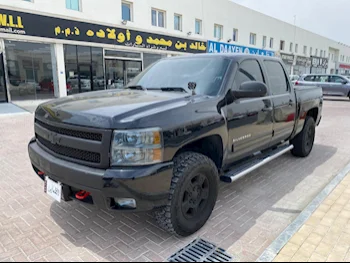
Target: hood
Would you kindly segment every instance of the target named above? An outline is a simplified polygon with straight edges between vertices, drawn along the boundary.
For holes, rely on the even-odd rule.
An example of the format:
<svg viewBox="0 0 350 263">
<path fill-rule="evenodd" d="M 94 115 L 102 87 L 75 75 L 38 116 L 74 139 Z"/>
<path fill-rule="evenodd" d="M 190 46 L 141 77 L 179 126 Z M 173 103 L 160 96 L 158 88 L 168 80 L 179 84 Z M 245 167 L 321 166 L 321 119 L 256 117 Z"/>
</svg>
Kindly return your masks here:
<svg viewBox="0 0 350 263">
<path fill-rule="evenodd" d="M 42 119 L 46 119 L 52 122 L 58 122 L 62 123 L 89 127 L 110 129 L 121 128 L 130 128 L 132 123 L 138 122 L 139 126 L 141 120 L 152 115 L 182 107 L 201 101 L 209 99 L 208 97 L 200 95 L 192 96 L 186 93 L 154 91 L 122 90 L 107 90 L 87 93 L 76 95 L 50 101 L 39 106 L 36 111 L 36 118 Z M 141 126 L 148 126 L 144 122 Z"/>
</svg>

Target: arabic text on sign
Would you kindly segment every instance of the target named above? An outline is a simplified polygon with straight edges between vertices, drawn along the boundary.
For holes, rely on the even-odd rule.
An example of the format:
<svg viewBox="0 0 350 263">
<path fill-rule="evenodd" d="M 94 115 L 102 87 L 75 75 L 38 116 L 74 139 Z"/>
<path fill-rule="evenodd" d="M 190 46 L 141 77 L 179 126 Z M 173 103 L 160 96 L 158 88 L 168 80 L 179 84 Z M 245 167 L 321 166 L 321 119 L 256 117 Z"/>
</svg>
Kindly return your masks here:
<svg viewBox="0 0 350 263">
<path fill-rule="evenodd" d="M 190 49 L 194 50 L 198 50 L 205 51 L 206 49 L 206 47 L 204 43 L 196 42 L 194 44 L 193 42 L 190 46 Z"/>
<path fill-rule="evenodd" d="M 137 36 L 136 37 L 135 42 L 137 45 L 141 45 L 143 42 L 143 38 L 139 35 Z"/>
<path fill-rule="evenodd" d="M 117 38 L 116 35 L 116 29 L 113 29 L 107 28 L 108 35 L 108 39 L 116 39 Z"/>
<path fill-rule="evenodd" d="M 96 31 L 96 36 L 100 38 L 105 38 L 106 35 L 105 30 L 104 32 L 101 28 L 97 33 Z"/>
<path fill-rule="evenodd" d="M 80 34 L 80 30 L 76 27 L 75 26 L 73 31 L 69 28 L 63 29 L 62 30 L 60 26 L 56 26 L 58 27 L 55 27 L 55 35 L 57 36 L 61 34 L 63 34 L 67 37 L 71 35 L 75 35 L 79 36 Z"/>
<path fill-rule="evenodd" d="M 187 43 L 185 42 L 186 43 L 181 43 L 181 41 L 177 41 L 176 45 L 175 46 L 176 49 L 181 50 L 182 49 L 187 50 Z"/>
<path fill-rule="evenodd" d="M 172 42 L 171 40 L 167 41 L 163 38 L 159 39 L 157 38 L 153 39 L 152 37 L 148 37 L 147 39 L 147 43 L 150 44 L 152 44 L 158 46 L 158 45 L 163 46 L 171 47 L 172 46 Z"/>
</svg>

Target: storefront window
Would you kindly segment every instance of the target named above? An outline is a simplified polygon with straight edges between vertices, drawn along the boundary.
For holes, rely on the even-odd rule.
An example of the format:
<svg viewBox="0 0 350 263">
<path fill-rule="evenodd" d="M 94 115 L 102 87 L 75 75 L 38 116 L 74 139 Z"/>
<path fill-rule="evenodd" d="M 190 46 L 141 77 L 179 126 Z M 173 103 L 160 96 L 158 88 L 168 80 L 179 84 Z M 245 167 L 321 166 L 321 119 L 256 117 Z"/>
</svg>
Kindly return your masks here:
<svg viewBox="0 0 350 263">
<path fill-rule="evenodd" d="M 51 46 L 47 44 L 31 43 L 27 42 L 7 41 L 6 39 L 5 44 L 8 73 L 9 78 L 11 99 L 14 101 L 19 100 L 26 100 L 49 99 L 54 98 L 54 90 L 52 65 L 51 54 Z"/>
<path fill-rule="evenodd" d="M 145 70 L 148 66 L 161 59 L 167 57 L 167 55 L 165 54 L 160 54 L 148 53 L 144 53 L 143 56 L 143 66 Z"/>
<path fill-rule="evenodd" d="M 99 48 L 94 48 L 94 47 L 90 50 L 92 50 L 92 65 L 93 85 L 93 90 L 101 90 L 105 89 L 105 79 L 104 75 L 103 56 L 103 49 Z"/>
<path fill-rule="evenodd" d="M 105 89 L 105 84 L 103 66 L 103 48 L 95 48 L 83 46 L 79 46 L 65 45 L 65 58 L 66 70 L 67 82 L 68 94 L 72 94 L 97 90 Z"/>
</svg>

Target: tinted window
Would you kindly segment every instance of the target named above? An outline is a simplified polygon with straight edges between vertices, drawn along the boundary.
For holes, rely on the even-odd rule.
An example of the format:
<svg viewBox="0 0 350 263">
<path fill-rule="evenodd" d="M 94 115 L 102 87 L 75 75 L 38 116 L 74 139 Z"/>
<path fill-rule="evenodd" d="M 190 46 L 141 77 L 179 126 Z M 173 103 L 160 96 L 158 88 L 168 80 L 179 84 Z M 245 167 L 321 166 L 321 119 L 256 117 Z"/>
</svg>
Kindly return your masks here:
<svg viewBox="0 0 350 263">
<path fill-rule="evenodd" d="M 135 78 L 132 82 L 129 83 L 130 86 L 140 85 L 149 89 L 158 89 L 168 87 L 182 88 L 188 91 L 188 84 L 194 81 L 197 85 L 195 90 L 197 94 L 212 95 L 217 95 L 221 87 L 221 85 L 230 62 L 230 60 L 226 59 L 206 57 L 199 57 L 197 58 L 167 59 L 159 61 L 149 67 Z"/>
<path fill-rule="evenodd" d="M 325 83 L 323 82 L 328 82 L 328 76 L 326 75 L 316 75 L 318 76 L 314 76 L 314 80 L 312 81 L 316 82 L 320 82 Z"/>
<path fill-rule="evenodd" d="M 330 82 L 335 83 L 342 83 L 345 79 L 342 78 L 338 76 L 331 76 L 330 78 Z"/>
<path fill-rule="evenodd" d="M 314 77 L 316 76 L 313 76 L 309 75 L 311 76 L 306 76 L 304 79 L 304 81 L 313 82 L 314 81 Z"/>
<path fill-rule="evenodd" d="M 284 94 L 288 92 L 288 84 L 286 76 L 282 66 L 279 62 L 273 61 L 266 61 L 265 63 L 267 70 L 268 77 L 270 84 L 270 88 L 272 95 L 275 95 Z"/>
<path fill-rule="evenodd" d="M 241 84 L 250 81 L 257 81 L 264 82 L 264 81 L 261 69 L 259 63 L 255 60 L 249 60 L 242 62 L 239 69 L 235 77 L 234 85 L 233 89 L 238 91 L 241 85 Z"/>
</svg>

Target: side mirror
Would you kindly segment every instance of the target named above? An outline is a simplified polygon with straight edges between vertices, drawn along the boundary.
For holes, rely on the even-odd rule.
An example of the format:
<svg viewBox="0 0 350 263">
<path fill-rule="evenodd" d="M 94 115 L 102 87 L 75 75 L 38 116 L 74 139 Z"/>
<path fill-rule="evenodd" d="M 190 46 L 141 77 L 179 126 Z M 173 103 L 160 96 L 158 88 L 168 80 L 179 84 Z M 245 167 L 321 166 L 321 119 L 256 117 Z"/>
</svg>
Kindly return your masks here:
<svg viewBox="0 0 350 263">
<path fill-rule="evenodd" d="M 268 91 L 267 87 L 264 83 L 257 81 L 247 81 L 249 82 L 242 83 L 239 90 L 235 91 L 232 91 L 232 93 L 235 98 L 235 99 L 248 98 L 255 98 L 262 97 L 266 96 Z"/>
<path fill-rule="evenodd" d="M 346 80 L 343 80 L 342 84 L 344 85 L 350 83 Z"/>
</svg>

